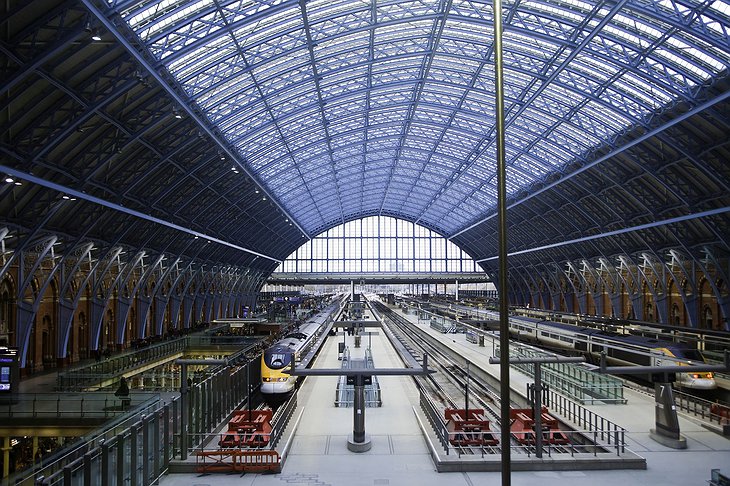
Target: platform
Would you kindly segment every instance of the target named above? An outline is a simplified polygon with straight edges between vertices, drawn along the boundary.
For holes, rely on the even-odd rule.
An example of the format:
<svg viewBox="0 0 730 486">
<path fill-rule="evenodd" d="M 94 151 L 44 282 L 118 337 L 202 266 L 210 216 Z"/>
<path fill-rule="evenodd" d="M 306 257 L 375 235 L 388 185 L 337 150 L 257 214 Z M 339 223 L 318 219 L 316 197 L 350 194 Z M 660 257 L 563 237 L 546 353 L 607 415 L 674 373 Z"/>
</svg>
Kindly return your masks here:
<svg viewBox="0 0 730 486">
<path fill-rule="evenodd" d="M 414 410 L 418 410 L 418 393 L 408 377 L 380 377 L 383 394 L 383 408 L 367 408 L 364 427 L 372 440 L 372 449 L 364 454 L 347 451 L 347 435 L 352 432 L 352 409 L 338 409 L 331 406 L 337 377 L 309 377 L 300 391 L 298 413 L 302 415 L 281 473 L 274 475 L 221 475 L 173 474 L 163 477 L 160 484 L 164 486 L 293 485 L 366 485 L 471 486 L 477 484 L 499 484 L 500 472 L 460 472 L 438 473 L 430 456 L 429 446 L 420 429 Z M 688 450 L 679 451 L 659 445 L 649 437 L 649 430 L 653 425 L 653 398 L 629 391 L 627 405 L 596 405 L 587 407 L 626 428 L 629 447 L 647 460 L 647 470 L 535 471 L 512 471 L 512 485 L 533 486 L 538 483 L 542 486 L 585 485 L 588 480 L 592 486 L 624 486 L 654 484 L 673 485 L 706 484 L 712 468 L 724 468 L 730 458 L 730 440 L 708 431 L 688 420 L 681 418 L 682 433 L 688 438 Z M 493 367 L 498 375 L 498 365 L 490 365 L 486 362 L 492 353 L 491 345 L 481 348 L 466 341 L 463 334 L 443 334 L 432 332 L 484 368 Z M 398 367 L 402 365 L 383 335 L 373 336 L 372 349 L 376 367 Z M 337 348 L 338 337 L 327 341 L 314 367 L 338 367 Z M 513 370 L 511 377 L 514 389 L 524 391 L 528 378 Z M 431 333 L 426 321 L 420 327 Z"/>
</svg>

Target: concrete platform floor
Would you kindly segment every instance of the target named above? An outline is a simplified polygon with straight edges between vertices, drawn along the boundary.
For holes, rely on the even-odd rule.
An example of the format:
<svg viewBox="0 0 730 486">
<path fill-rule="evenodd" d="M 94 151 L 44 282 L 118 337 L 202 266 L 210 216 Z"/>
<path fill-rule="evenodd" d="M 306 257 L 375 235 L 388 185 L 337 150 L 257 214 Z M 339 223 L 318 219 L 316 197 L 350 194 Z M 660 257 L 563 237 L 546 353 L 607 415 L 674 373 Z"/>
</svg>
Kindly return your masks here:
<svg viewBox="0 0 730 486">
<path fill-rule="evenodd" d="M 304 408 L 304 416 L 293 439 L 291 450 L 280 474 L 170 474 L 162 478 L 160 486 L 303 486 L 307 485 L 326 486 L 468 486 L 501 484 L 501 472 L 470 472 L 436 473 L 424 439 L 418 427 L 413 410 L 418 404 L 418 395 L 407 377 L 380 377 L 383 394 L 383 408 L 366 408 L 366 430 L 372 439 L 372 449 L 363 453 L 350 452 L 347 448 L 347 436 L 352 430 L 353 409 L 333 407 L 336 382 L 335 377 L 310 377 L 300 391 L 299 406 Z M 518 486 L 645 486 L 650 485 L 683 486 L 706 484 L 712 468 L 723 468 L 727 473 L 730 469 L 730 440 L 698 427 L 689 427 L 685 434 L 689 445 L 687 450 L 672 450 L 649 439 L 649 429 L 629 429 L 628 439 L 634 452 L 647 459 L 647 470 L 547 471 L 511 472 L 511 484 Z M 402 366 L 383 334 L 372 336 L 372 349 L 376 367 L 391 367 Z M 341 337 L 328 339 L 315 367 L 340 367 L 335 353 Z M 352 349 L 353 358 L 363 350 Z M 363 346 L 367 346 L 368 340 L 363 339 Z"/>
</svg>

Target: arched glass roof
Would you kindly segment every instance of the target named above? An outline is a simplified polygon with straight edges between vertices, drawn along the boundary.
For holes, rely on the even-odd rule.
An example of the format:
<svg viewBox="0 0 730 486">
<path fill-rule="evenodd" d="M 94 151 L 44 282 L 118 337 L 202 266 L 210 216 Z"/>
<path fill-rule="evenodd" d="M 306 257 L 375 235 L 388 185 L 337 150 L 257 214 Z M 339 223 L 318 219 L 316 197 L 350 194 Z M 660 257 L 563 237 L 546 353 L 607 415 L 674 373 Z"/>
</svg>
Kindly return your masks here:
<svg viewBox="0 0 730 486">
<path fill-rule="evenodd" d="M 174 77 L 177 83 L 245 163 L 249 173 L 256 177 L 310 236 L 363 215 L 390 215 L 416 222 L 447 236 L 455 235 L 493 213 L 496 202 L 492 0 L 254 1 L 109 0 L 110 13 L 118 13 L 152 54 Z M 727 1 L 620 0 L 616 2 L 587 2 L 575 0 L 520 0 L 505 2 L 504 37 L 508 192 L 513 196 L 591 159 L 631 129 L 650 127 L 653 118 L 686 102 L 692 105 L 699 89 L 727 72 L 730 59 L 728 36 L 730 5 Z"/>
</svg>

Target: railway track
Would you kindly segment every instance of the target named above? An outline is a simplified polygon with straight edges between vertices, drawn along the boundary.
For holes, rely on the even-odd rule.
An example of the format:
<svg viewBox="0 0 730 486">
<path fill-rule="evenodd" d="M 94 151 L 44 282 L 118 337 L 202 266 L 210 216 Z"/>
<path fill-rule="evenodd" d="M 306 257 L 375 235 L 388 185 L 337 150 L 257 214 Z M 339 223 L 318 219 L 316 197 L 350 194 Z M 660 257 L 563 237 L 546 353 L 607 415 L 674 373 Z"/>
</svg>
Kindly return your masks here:
<svg viewBox="0 0 730 486">
<path fill-rule="evenodd" d="M 498 427 L 500 415 L 498 407 L 499 397 L 494 389 L 477 378 L 468 374 L 463 364 L 444 352 L 443 348 L 425 338 L 408 320 L 395 313 L 379 302 L 372 302 L 373 307 L 385 320 L 390 331 L 417 360 L 426 352 L 429 356 L 429 364 L 437 373 L 422 377 L 414 377 L 417 387 L 425 393 L 437 407 L 454 409 L 465 408 L 465 394 L 467 382 L 469 386 L 468 409 L 483 409 L 490 421 Z M 476 453 L 473 448 L 458 448 L 460 454 L 471 454 Z M 493 453 L 500 453 L 499 446 L 484 448 Z M 518 445 L 514 439 L 512 445 Z M 499 427 L 494 433 L 499 433 Z"/>
<path fill-rule="evenodd" d="M 488 418 L 495 428 L 492 432 L 497 436 L 500 432 L 500 399 L 497 390 L 497 383 L 486 378 L 487 373 L 475 366 L 467 370 L 463 358 L 449 354 L 439 342 L 421 331 L 417 326 L 379 302 L 371 302 L 372 309 L 384 318 L 384 323 L 392 334 L 413 357 L 420 361 L 424 352 L 429 354 L 429 366 L 438 371 L 426 377 L 414 377 L 416 384 L 437 407 L 461 409 L 465 408 L 465 393 L 467 382 L 469 387 L 468 402 L 468 409 L 483 409 Z M 546 446 L 550 453 L 592 452 L 595 445 L 590 439 L 586 438 L 569 445 L 552 445 Z M 500 446 L 487 446 L 479 448 L 467 447 L 456 447 L 458 454 L 500 453 Z M 530 455 L 535 453 L 535 447 L 520 444 L 513 435 L 510 444 L 513 451 Z M 511 401 L 510 406 L 514 408 L 522 408 L 519 403 Z"/>
</svg>

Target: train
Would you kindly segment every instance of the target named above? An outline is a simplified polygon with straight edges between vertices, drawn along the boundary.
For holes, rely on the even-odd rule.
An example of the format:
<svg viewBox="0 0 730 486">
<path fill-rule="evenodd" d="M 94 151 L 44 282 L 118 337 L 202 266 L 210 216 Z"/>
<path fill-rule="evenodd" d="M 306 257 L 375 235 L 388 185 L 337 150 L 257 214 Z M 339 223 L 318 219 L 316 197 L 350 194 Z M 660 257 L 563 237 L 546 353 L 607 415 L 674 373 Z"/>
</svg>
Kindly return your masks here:
<svg viewBox="0 0 730 486">
<path fill-rule="evenodd" d="M 267 402 L 274 402 L 281 399 L 285 399 L 295 388 L 297 377 L 284 372 L 291 369 L 292 362 L 297 363 L 306 353 L 314 343 L 317 332 L 321 325 L 317 320 L 313 320 L 301 326 L 299 330 L 289 333 L 263 351 L 261 358 L 261 392 Z"/>
<path fill-rule="evenodd" d="M 509 321 L 510 334 L 520 339 L 537 343 L 543 346 L 570 350 L 597 360 L 604 351 L 607 362 L 614 365 L 668 366 L 675 365 L 685 365 L 690 366 L 694 363 L 703 363 L 704 361 L 699 351 L 685 344 L 648 337 L 629 334 L 621 334 L 599 329 L 586 328 L 573 325 L 526 317 L 511 317 Z M 718 388 L 712 372 L 688 372 L 676 374 L 676 383 L 678 387 L 700 390 L 709 390 Z"/>
</svg>

